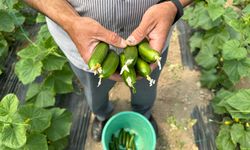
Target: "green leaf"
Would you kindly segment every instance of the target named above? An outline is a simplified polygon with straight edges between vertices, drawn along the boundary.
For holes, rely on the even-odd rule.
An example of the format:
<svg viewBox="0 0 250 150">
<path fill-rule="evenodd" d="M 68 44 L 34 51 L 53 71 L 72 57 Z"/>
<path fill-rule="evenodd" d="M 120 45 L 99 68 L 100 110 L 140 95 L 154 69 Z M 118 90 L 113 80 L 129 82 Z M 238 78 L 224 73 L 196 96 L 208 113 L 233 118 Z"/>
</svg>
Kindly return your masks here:
<svg viewBox="0 0 250 150">
<path fill-rule="evenodd" d="M 24 147 L 21 148 L 21 150 L 48 150 L 47 140 L 45 135 L 37 133 L 33 134 L 32 134 L 28 136 L 27 142 Z"/>
<path fill-rule="evenodd" d="M 28 90 L 27 91 L 25 100 L 28 101 L 29 100 L 38 94 L 40 90 L 41 85 L 37 83 L 31 83 L 30 85 L 29 83 Z"/>
<path fill-rule="evenodd" d="M 14 5 L 18 3 L 18 0 L 4 0 L 7 5 L 8 9 L 12 9 Z"/>
<path fill-rule="evenodd" d="M 221 49 L 224 43 L 229 40 L 230 36 L 230 33 L 224 28 L 219 28 L 221 29 L 216 28 L 211 30 L 210 31 L 205 33 L 202 43 L 202 45 L 206 46 L 207 47 L 214 52 L 212 53 L 214 54 L 216 54 L 221 51 L 218 49 Z"/>
<path fill-rule="evenodd" d="M 233 8 L 229 7 L 228 6 L 225 10 L 225 14 L 224 12 L 223 17 L 226 23 L 229 25 L 231 21 L 236 19 L 240 16 L 239 15 L 235 10 L 234 12 Z"/>
<path fill-rule="evenodd" d="M 221 126 L 221 128 L 219 134 L 216 138 L 216 145 L 218 149 L 219 150 L 235 150 L 236 146 L 232 141 L 230 135 L 230 127 L 228 126 Z"/>
<path fill-rule="evenodd" d="M 42 41 L 44 41 L 50 38 L 51 36 L 50 31 L 49 33 L 47 25 L 43 25 L 43 27 L 42 25 L 37 35 L 37 41 L 35 42 L 39 42 L 38 43 Z"/>
<path fill-rule="evenodd" d="M 40 13 L 39 12 L 36 18 L 36 23 L 41 23 L 46 22 L 45 17 L 45 16 Z"/>
<path fill-rule="evenodd" d="M 227 99 L 233 95 L 232 93 L 223 89 L 219 91 L 213 99 L 211 103 L 212 103 L 212 105 L 214 112 L 218 114 L 222 114 L 227 113 L 227 111 L 225 105 L 227 105 L 226 102 Z"/>
<path fill-rule="evenodd" d="M 4 37 L 0 35 L 0 58 L 2 58 L 6 57 L 6 56 L 8 52 L 9 47 L 7 42 L 4 38 Z"/>
<path fill-rule="evenodd" d="M 249 59 L 245 59 L 243 60 L 239 60 L 241 61 L 236 60 L 224 61 L 224 64 L 223 69 L 228 76 L 231 82 L 235 84 L 236 83 L 240 80 L 240 78 L 248 76 L 250 72 L 250 61 Z"/>
<path fill-rule="evenodd" d="M 46 134 L 47 134 L 49 140 L 54 141 L 56 141 L 69 135 L 70 131 L 72 118 L 71 113 L 66 110 L 67 109 L 54 108 L 49 111 L 53 114 L 52 115 L 51 126 L 46 130 Z"/>
<path fill-rule="evenodd" d="M 22 119 L 26 121 L 29 120 L 28 122 L 30 125 L 30 129 L 28 129 L 32 132 L 42 132 L 50 126 L 50 121 L 52 116 L 51 115 L 50 111 L 46 110 L 42 108 L 38 108 L 32 105 L 25 105 L 19 109 L 19 114 L 21 115 Z"/>
<path fill-rule="evenodd" d="M 3 72 L 0 68 L 0 76 Z"/>
<path fill-rule="evenodd" d="M 31 59 L 21 59 L 21 60 L 17 62 L 15 68 L 15 72 L 17 75 L 19 79 L 23 84 L 27 84 L 33 82 L 37 76 L 41 75 L 42 67 L 42 63 L 41 61 L 35 62 Z"/>
<path fill-rule="evenodd" d="M 216 76 L 217 71 L 216 69 L 212 69 L 210 70 L 202 70 L 202 73 L 200 78 L 201 84 L 201 85 L 206 87 L 210 89 L 211 89 L 215 88 L 218 84 L 218 79 L 219 79 L 217 75 Z"/>
<path fill-rule="evenodd" d="M 211 3 L 217 5 L 221 5 L 219 6 L 223 7 L 226 1 L 227 0 L 205 0 L 208 2 L 206 3 Z"/>
<path fill-rule="evenodd" d="M 247 131 L 243 132 L 243 134 L 239 140 L 240 145 L 241 149 L 250 149 L 250 131 Z"/>
<path fill-rule="evenodd" d="M 0 116 L 8 116 L 6 115 L 10 116 L 14 114 L 15 113 L 16 113 L 19 103 L 19 101 L 17 97 L 15 97 L 17 96 L 13 94 L 9 94 L 5 96 L 0 103 Z"/>
<path fill-rule="evenodd" d="M 25 20 L 25 18 L 19 11 L 15 10 L 16 11 L 13 10 L 11 11 L 10 11 L 9 15 L 11 16 L 13 21 L 16 26 L 19 26 L 23 24 Z"/>
<path fill-rule="evenodd" d="M 23 59 L 31 59 L 35 61 L 36 60 L 43 60 L 46 56 L 47 50 L 45 49 L 41 49 L 37 47 L 34 45 L 30 44 L 29 46 L 23 49 L 16 54 Z"/>
<path fill-rule="evenodd" d="M 228 97 L 227 102 L 229 105 L 237 110 L 244 112 L 247 112 L 249 115 L 250 111 L 250 90 L 241 90 L 239 91 L 235 94 L 229 98 Z"/>
<path fill-rule="evenodd" d="M 38 107 L 46 107 L 55 105 L 55 93 L 53 91 L 49 90 L 43 90 L 39 92 L 34 103 L 35 106 Z"/>
<path fill-rule="evenodd" d="M 244 28 L 244 24 L 240 21 L 238 20 L 240 19 L 234 19 L 232 20 L 227 24 L 231 27 L 236 31 L 241 33 L 242 31 L 243 33 Z"/>
<path fill-rule="evenodd" d="M 14 150 L 12 149 L 0 144 L 0 149 L 3 150 Z"/>
<path fill-rule="evenodd" d="M 14 30 L 15 26 L 14 22 L 13 22 L 12 18 L 7 11 L 3 10 L 0 9 L 0 31 L 8 32 L 12 32 Z"/>
<path fill-rule="evenodd" d="M 195 48 L 201 48 L 201 44 L 203 39 L 201 38 L 203 38 L 203 34 L 202 34 L 199 32 L 195 32 L 193 36 L 192 34 L 192 36 L 189 40 L 190 48 L 191 48 L 191 52 L 193 52 L 197 49 Z"/>
<path fill-rule="evenodd" d="M 244 130 L 244 126 L 241 124 L 233 124 L 233 126 L 232 126 L 230 131 L 231 137 L 232 140 L 235 145 L 240 142 L 240 138 L 243 136 L 245 131 Z"/>
<path fill-rule="evenodd" d="M 223 56 L 225 60 L 231 60 L 235 59 L 239 60 L 243 59 L 247 57 L 247 50 L 243 47 L 240 46 L 240 42 L 236 40 L 232 40 L 228 41 L 224 44 L 223 49 Z"/>
<path fill-rule="evenodd" d="M 215 67 L 218 63 L 218 62 L 217 58 L 213 55 L 213 51 L 209 49 L 206 47 L 204 47 L 204 48 L 200 50 L 199 54 L 197 55 L 195 59 L 197 63 L 201 66 L 206 69 L 210 69 Z"/>
<path fill-rule="evenodd" d="M 54 56 L 56 55 L 50 55 L 46 57 L 43 61 L 43 66 L 45 70 L 49 71 L 58 70 L 62 70 L 62 69 L 64 65 L 67 61 L 66 58 L 62 57 Z"/>
<path fill-rule="evenodd" d="M 21 125 L 13 125 L 7 124 L 9 125 L 5 125 L 5 126 L 1 134 L 1 135 L 0 139 L 3 145 L 10 148 L 16 149 L 22 147 L 26 142 L 26 130 L 25 126 Z"/>
<path fill-rule="evenodd" d="M 223 6 L 214 4 L 213 3 L 209 3 L 207 9 L 209 15 L 212 20 L 213 21 L 214 21 L 223 15 L 225 11 L 225 8 Z"/>
<path fill-rule="evenodd" d="M 55 89 L 53 90 L 57 93 L 63 94 L 64 93 L 72 92 L 73 88 L 72 83 L 73 74 L 68 65 L 67 63 L 65 66 L 64 64 L 63 70 L 54 71 L 46 80 L 44 84 L 44 86 L 48 88 L 49 89 Z"/>
<path fill-rule="evenodd" d="M 233 5 L 238 5 L 244 2 L 246 0 L 233 0 Z"/>
<path fill-rule="evenodd" d="M 68 138 L 67 137 L 53 142 L 51 142 L 51 144 L 49 146 L 49 150 L 65 150 L 66 146 L 67 148 L 68 142 Z"/>
<path fill-rule="evenodd" d="M 250 14 L 250 4 L 249 4 L 241 11 L 246 15 Z"/>
<path fill-rule="evenodd" d="M 212 29 L 215 25 L 215 24 L 209 16 L 209 15 L 206 9 L 202 8 L 204 9 L 202 9 L 199 11 L 195 13 L 200 13 L 198 14 L 197 15 L 197 21 L 198 19 L 197 24 L 195 27 L 199 27 L 203 29 L 208 30 Z"/>
</svg>

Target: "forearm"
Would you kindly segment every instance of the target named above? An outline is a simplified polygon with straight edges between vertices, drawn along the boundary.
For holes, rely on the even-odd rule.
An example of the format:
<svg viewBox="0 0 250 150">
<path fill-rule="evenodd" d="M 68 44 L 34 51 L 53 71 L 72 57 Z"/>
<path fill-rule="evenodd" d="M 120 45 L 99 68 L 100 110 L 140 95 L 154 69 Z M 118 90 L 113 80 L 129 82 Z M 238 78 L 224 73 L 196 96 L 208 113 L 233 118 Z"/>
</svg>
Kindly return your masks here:
<svg viewBox="0 0 250 150">
<path fill-rule="evenodd" d="M 192 3 L 194 1 L 192 0 L 180 0 L 181 4 L 182 2 L 183 7 L 185 7 Z"/>
<path fill-rule="evenodd" d="M 42 13 L 47 16 L 58 24 L 65 29 L 69 28 L 73 20 L 79 16 L 78 14 L 66 0 L 24 0 L 25 2 L 35 9 L 36 9 Z"/>
</svg>

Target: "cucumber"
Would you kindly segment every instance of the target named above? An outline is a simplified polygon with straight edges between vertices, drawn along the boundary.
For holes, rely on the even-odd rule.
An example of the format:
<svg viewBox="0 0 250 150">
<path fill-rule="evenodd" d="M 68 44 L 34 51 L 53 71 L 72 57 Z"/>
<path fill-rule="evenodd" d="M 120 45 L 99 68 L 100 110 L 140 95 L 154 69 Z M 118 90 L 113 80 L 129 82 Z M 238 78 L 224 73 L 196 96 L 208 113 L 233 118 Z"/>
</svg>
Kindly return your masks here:
<svg viewBox="0 0 250 150">
<path fill-rule="evenodd" d="M 132 88 L 132 92 L 135 93 L 136 93 L 136 89 L 134 85 L 136 82 L 136 72 L 134 68 L 129 67 L 129 72 L 125 71 L 123 72 L 122 77 L 125 83 L 128 87 Z"/>
<path fill-rule="evenodd" d="M 125 48 L 124 51 L 125 56 L 126 60 L 126 61 L 131 60 L 132 60 L 132 63 L 128 65 L 130 66 L 134 66 L 136 63 L 138 56 L 138 51 L 136 46 L 129 46 Z"/>
<path fill-rule="evenodd" d="M 126 135 L 126 149 L 128 149 L 129 148 L 130 136 L 129 132 L 127 132 Z"/>
<path fill-rule="evenodd" d="M 133 141 L 132 145 L 131 150 L 136 150 L 135 142 Z"/>
<path fill-rule="evenodd" d="M 109 145 L 109 150 L 115 150 L 115 146 L 114 142 L 110 142 Z"/>
<path fill-rule="evenodd" d="M 136 93 L 136 89 L 135 89 L 134 85 L 136 82 L 136 73 L 134 67 L 128 67 L 128 70 L 124 70 L 122 73 L 122 77 L 127 86 L 133 89 L 133 93 Z M 125 55 L 126 54 L 122 53 L 120 55 L 120 67 L 122 68 L 125 64 Z"/>
<path fill-rule="evenodd" d="M 123 130 L 123 127 L 120 131 L 118 136 L 119 140 L 119 144 L 122 144 L 122 137 L 124 128 Z"/>
<path fill-rule="evenodd" d="M 107 56 L 103 62 L 102 65 L 102 71 L 99 75 L 99 77 L 98 88 L 101 84 L 101 80 L 104 79 L 108 78 L 110 76 L 115 72 L 119 64 L 119 57 L 116 53 L 115 51 L 111 50 L 110 50 L 107 55 Z"/>
<path fill-rule="evenodd" d="M 124 130 L 122 134 L 122 146 L 124 146 L 125 148 L 126 144 L 126 131 Z"/>
<path fill-rule="evenodd" d="M 134 141 L 135 135 L 136 134 L 132 134 L 130 139 L 129 142 L 129 148 L 131 148 L 132 149 Z"/>
<path fill-rule="evenodd" d="M 129 72 L 128 66 L 129 67 L 133 67 L 135 64 L 137 60 L 138 56 L 138 51 L 136 46 L 129 46 L 125 48 L 124 51 L 125 58 L 125 62 L 122 67 L 121 70 L 120 74 L 122 74 L 125 70 Z"/>
<path fill-rule="evenodd" d="M 149 85 L 152 86 L 154 83 L 155 85 L 155 80 L 154 80 L 149 76 L 151 73 L 151 69 L 149 64 L 142 59 L 140 58 L 138 58 L 135 67 L 136 65 L 136 70 L 140 76 L 141 75 L 143 77 L 144 77 L 149 81 Z"/>
<path fill-rule="evenodd" d="M 151 48 L 147 40 L 143 40 L 142 42 L 138 44 L 138 52 L 142 59 L 143 59 L 147 62 L 149 63 L 153 63 L 157 62 L 158 66 L 159 66 L 159 70 L 161 70 L 161 64 L 160 62 L 161 58 L 161 54 L 157 51 Z"/>
<path fill-rule="evenodd" d="M 119 150 L 119 140 L 116 136 L 115 141 L 115 149 L 118 150 Z"/>
<path fill-rule="evenodd" d="M 109 49 L 109 45 L 103 42 L 99 42 L 101 43 L 98 43 L 94 50 L 90 59 L 88 63 L 88 65 L 91 71 L 94 71 L 95 74 L 103 72 L 102 71 L 101 65 L 105 58 L 108 53 Z"/>
</svg>

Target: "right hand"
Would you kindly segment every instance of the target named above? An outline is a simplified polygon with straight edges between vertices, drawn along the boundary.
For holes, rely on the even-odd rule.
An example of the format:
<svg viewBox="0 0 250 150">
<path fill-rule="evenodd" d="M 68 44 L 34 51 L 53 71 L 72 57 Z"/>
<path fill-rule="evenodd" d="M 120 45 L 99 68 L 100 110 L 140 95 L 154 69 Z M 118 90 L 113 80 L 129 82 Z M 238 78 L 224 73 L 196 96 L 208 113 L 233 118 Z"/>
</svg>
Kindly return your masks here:
<svg viewBox="0 0 250 150">
<path fill-rule="evenodd" d="M 88 17 L 78 17 L 66 30 L 65 28 L 66 31 L 69 35 L 76 46 L 85 63 L 87 63 L 89 60 L 91 56 L 92 52 L 98 43 L 101 41 L 119 48 L 124 48 L 127 46 L 125 40 L 118 35 L 118 34 L 111 31 L 102 26 L 102 25 L 93 19 L 92 19 Z"/>
</svg>

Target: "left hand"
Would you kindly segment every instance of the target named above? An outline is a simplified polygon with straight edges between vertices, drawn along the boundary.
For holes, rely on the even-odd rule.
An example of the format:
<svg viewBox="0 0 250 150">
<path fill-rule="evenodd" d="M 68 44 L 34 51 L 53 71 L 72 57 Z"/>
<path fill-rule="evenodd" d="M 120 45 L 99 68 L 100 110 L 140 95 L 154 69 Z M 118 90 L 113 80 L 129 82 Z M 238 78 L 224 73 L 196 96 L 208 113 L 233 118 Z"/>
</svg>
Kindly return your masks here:
<svg viewBox="0 0 250 150">
<path fill-rule="evenodd" d="M 150 7 L 144 14 L 140 24 L 139 25 L 132 33 L 128 38 L 126 41 L 127 45 L 136 45 L 141 42 L 144 38 L 148 38 L 150 46 L 161 53 L 166 41 L 167 36 L 170 29 L 172 25 L 177 12 L 177 8 L 176 7 L 172 2 L 162 2 L 164 3 L 157 4 Z M 151 68 L 152 70 L 156 68 L 158 66 L 155 64 L 151 64 Z"/>
</svg>

